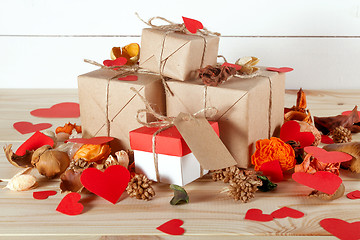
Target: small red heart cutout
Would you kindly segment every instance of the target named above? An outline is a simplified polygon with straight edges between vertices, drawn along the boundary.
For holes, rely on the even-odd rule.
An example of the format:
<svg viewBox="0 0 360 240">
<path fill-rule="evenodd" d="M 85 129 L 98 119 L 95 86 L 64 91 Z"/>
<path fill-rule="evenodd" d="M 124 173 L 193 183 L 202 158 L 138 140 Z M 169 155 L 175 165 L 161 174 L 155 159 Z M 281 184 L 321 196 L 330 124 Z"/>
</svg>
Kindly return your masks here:
<svg viewBox="0 0 360 240">
<path fill-rule="evenodd" d="M 345 111 L 341 113 L 343 114 L 341 115 L 349 115 L 354 111 Z M 360 111 L 358 111 L 358 115 L 360 119 Z"/>
<path fill-rule="evenodd" d="M 42 133 L 37 131 L 29 138 L 17 149 L 16 154 L 16 155 L 23 156 L 26 152 L 26 150 L 30 150 L 28 151 L 35 150 L 41 146 L 48 145 L 53 146 L 54 144 L 54 143 L 53 139 L 47 136 Z"/>
<path fill-rule="evenodd" d="M 283 207 L 271 213 L 271 216 L 275 218 L 284 218 L 288 217 L 293 218 L 300 218 L 304 216 L 304 213 L 294 209 L 287 207 Z"/>
<path fill-rule="evenodd" d="M 87 144 L 100 145 L 111 141 L 115 138 L 112 137 L 100 136 L 99 137 L 95 137 L 87 139 L 85 138 L 73 138 L 66 141 L 67 142 L 78 143 Z"/>
<path fill-rule="evenodd" d="M 290 72 L 294 70 L 293 68 L 285 67 L 278 68 L 272 67 L 267 67 L 266 70 L 271 71 L 280 72 L 278 73 L 283 73 Z"/>
<path fill-rule="evenodd" d="M 117 202 L 126 188 L 130 179 L 130 174 L 128 170 L 124 167 L 120 165 L 114 165 L 109 167 L 103 172 L 95 168 L 88 168 L 83 171 L 80 178 L 81 182 L 86 189 L 95 194 L 114 204 Z"/>
<path fill-rule="evenodd" d="M 262 211 L 263 210 L 252 208 L 254 209 L 250 209 L 246 212 L 245 219 L 249 220 L 265 222 L 271 221 L 273 220 L 273 216 L 267 214 L 263 214 Z"/>
<path fill-rule="evenodd" d="M 79 193 L 73 192 L 68 194 L 67 194 L 61 201 L 57 207 L 56 210 L 57 211 L 67 215 L 76 215 L 80 214 L 83 210 L 84 206 L 80 203 L 77 202 L 81 199 L 81 195 Z"/>
<path fill-rule="evenodd" d="M 76 118 L 80 117 L 80 108 L 78 103 L 69 102 L 66 102 L 62 103 L 56 104 L 48 108 L 42 108 L 34 110 L 30 112 L 31 115 L 36 117 L 51 118 Z"/>
<path fill-rule="evenodd" d="M 18 132 L 22 134 L 26 134 L 29 133 L 43 130 L 52 127 L 52 124 L 48 123 L 46 123 L 32 124 L 31 122 L 21 121 L 22 122 L 17 122 L 13 124 L 13 126 Z"/>
<path fill-rule="evenodd" d="M 189 32 L 194 34 L 196 33 L 198 29 L 203 29 L 203 24 L 199 21 L 194 19 L 183 17 L 182 17 L 183 19 L 183 23 L 184 21 L 185 26 Z"/>
<path fill-rule="evenodd" d="M 328 232 L 340 239 L 345 240 L 356 240 L 360 239 L 360 230 L 359 232 L 360 226 L 360 221 L 351 223 L 349 223 L 343 220 L 334 218 L 328 218 L 320 221 L 320 223 L 321 227 L 325 229 Z"/>
<path fill-rule="evenodd" d="M 330 172 L 323 171 L 319 171 L 314 174 L 311 174 L 303 172 L 296 172 L 292 174 L 292 179 L 301 184 L 330 195 L 335 193 L 337 189 L 338 189 L 342 182 L 342 179 L 336 175 Z"/>
<path fill-rule="evenodd" d="M 268 176 L 270 177 L 271 181 L 275 182 L 279 182 L 283 180 L 283 173 L 281 169 L 280 162 L 277 160 L 273 161 L 271 161 L 263 163 L 260 168 L 260 172 L 261 170 L 263 173 L 263 175 Z"/>
<path fill-rule="evenodd" d="M 137 81 L 138 80 L 138 76 L 134 75 L 129 75 L 125 77 L 121 77 L 117 79 L 119 80 L 124 81 Z"/>
<path fill-rule="evenodd" d="M 158 230 L 170 235 L 180 235 L 184 234 L 185 230 L 180 226 L 182 226 L 184 222 L 182 220 L 178 219 L 173 219 L 168 221 L 156 228 Z"/>
<path fill-rule="evenodd" d="M 334 143 L 333 139 L 326 135 L 321 135 L 321 143 L 328 144 L 334 144 Z"/>
<path fill-rule="evenodd" d="M 284 141 L 285 142 L 290 141 L 292 140 L 300 143 L 300 147 L 302 148 L 308 146 L 309 146 L 314 142 L 315 138 L 313 134 L 309 132 L 300 132 L 300 125 L 298 122 L 294 121 L 286 121 L 282 126 L 280 130 L 280 139 Z"/>
<path fill-rule="evenodd" d="M 36 191 L 38 192 L 33 192 L 33 198 L 39 200 L 47 199 L 50 196 L 56 195 L 58 193 L 55 191 Z"/>
<path fill-rule="evenodd" d="M 346 196 L 350 199 L 360 199 L 360 191 L 358 190 L 354 190 L 356 191 L 353 191 L 347 194 Z"/>
<path fill-rule="evenodd" d="M 126 64 L 127 63 L 127 59 L 123 57 L 118 57 L 120 58 L 116 58 L 115 60 L 105 60 L 103 61 L 103 65 L 108 67 L 115 66 L 122 66 Z"/>
<path fill-rule="evenodd" d="M 352 156 L 348 154 L 343 152 L 331 151 L 329 152 L 321 148 L 313 146 L 309 146 L 304 148 L 304 151 L 310 154 L 314 157 L 318 159 L 320 161 L 324 163 L 334 163 L 350 161 L 353 157 Z"/>
<path fill-rule="evenodd" d="M 235 64 L 233 64 L 226 62 L 221 65 L 224 66 L 235 68 L 237 71 L 241 69 L 242 67 L 242 66 Z"/>
</svg>

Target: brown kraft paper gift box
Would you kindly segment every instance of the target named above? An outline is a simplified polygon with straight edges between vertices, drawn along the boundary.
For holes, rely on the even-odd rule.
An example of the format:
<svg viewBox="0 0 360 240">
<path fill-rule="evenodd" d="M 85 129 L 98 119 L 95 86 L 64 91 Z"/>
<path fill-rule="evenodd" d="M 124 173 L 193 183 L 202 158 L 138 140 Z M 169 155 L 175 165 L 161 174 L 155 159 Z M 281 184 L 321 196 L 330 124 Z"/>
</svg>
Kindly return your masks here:
<svg viewBox="0 0 360 240">
<path fill-rule="evenodd" d="M 80 106 L 81 123 L 83 131 L 83 137 L 88 138 L 98 136 L 110 136 L 115 138 L 111 143 L 111 147 L 113 151 L 130 149 L 129 132 L 142 126 L 136 121 L 137 110 L 145 108 L 144 102 L 129 88 L 133 87 L 144 96 L 155 110 L 162 114 L 165 112 L 165 93 L 159 76 L 150 74 L 136 74 L 139 80 L 133 81 L 121 81 L 116 78 L 111 79 L 119 73 L 106 69 L 100 69 L 78 76 L 78 87 Z M 145 122 L 154 120 L 152 116 L 145 114 L 140 119 Z"/>
<path fill-rule="evenodd" d="M 158 73 L 160 73 L 160 68 L 161 60 L 164 60 L 162 74 L 165 76 L 182 81 L 192 79 L 195 77 L 197 69 L 210 65 L 215 65 L 217 60 L 219 40 L 219 36 L 202 36 L 194 34 L 187 34 L 175 32 L 168 32 L 161 30 L 146 28 L 142 30 L 141 45 L 140 60 L 139 67 Z"/>
<path fill-rule="evenodd" d="M 179 112 L 185 112 L 193 114 L 206 107 L 215 107 L 219 112 L 211 120 L 218 121 L 220 130 L 220 137 L 223 142 L 235 159 L 239 167 L 248 168 L 250 164 L 250 158 L 255 149 L 255 144 L 257 140 L 279 135 L 280 126 L 283 122 L 283 117 L 285 86 L 285 74 L 267 71 L 262 68 L 258 76 L 253 78 L 244 78 L 232 77 L 222 84 L 216 87 L 206 86 L 199 80 L 181 82 L 174 80 L 166 81 L 175 96 L 166 95 L 167 115 L 172 117 L 177 116 Z"/>
</svg>

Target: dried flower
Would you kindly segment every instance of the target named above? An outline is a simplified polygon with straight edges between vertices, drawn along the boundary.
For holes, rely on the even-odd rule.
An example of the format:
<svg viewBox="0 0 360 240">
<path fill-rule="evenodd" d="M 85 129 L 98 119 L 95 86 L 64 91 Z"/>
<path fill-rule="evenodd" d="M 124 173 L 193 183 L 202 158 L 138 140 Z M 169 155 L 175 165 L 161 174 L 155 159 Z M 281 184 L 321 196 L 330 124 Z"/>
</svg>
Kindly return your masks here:
<svg viewBox="0 0 360 240">
<path fill-rule="evenodd" d="M 119 165 L 124 166 L 126 168 L 128 168 L 129 164 L 129 156 L 127 152 L 123 150 L 120 151 L 116 152 L 115 153 L 116 158 L 117 156 L 117 161 Z"/>
<path fill-rule="evenodd" d="M 127 61 L 126 65 L 132 65 L 137 63 L 139 58 L 140 52 L 140 48 L 139 44 L 135 43 L 131 43 L 121 48 L 119 47 L 113 47 L 110 54 L 111 59 L 114 60 L 120 57 L 123 57 L 127 59 Z"/>
<path fill-rule="evenodd" d="M 285 108 L 284 122 L 285 121 L 296 120 L 306 122 L 311 124 L 312 122 L 311 115 L 309 111 L 309 110 L 306 109 L 307 105 L 306 100 L 306 96 L 305 92 L 302 91 L 302 88 L 299 88 L 301 89 L 297 92 L 297 96 L 296 105 L 291 108 Z"/>
<path fill-rule="evenodd" d="M 236 69 L 228 66 L 214 67 L 210 65 L 209 65 L 204 68 L 198 70 L 199 72 L 199 77 L 205 85 L 210 86 L 217 86 L 222 83 L 224 82 L 230 77 L 236 74 Z"/>
<path fill-rule="evenodd" d="M 82 126 L 77 126 L 75 122 L 75 124 L 71 124 L 70 122 L 64 125 L 64 127 L 57 127 L 55 132 L 56 132 L 57 135 L 58 133 L 62 132 L 66 133 L 70 135 L 72 133 L 73 129 L 75 129 L 77 133 L 81 133 L 82 132 L 81 127 Z"/>
<path fill-rule="evenodd" d="M 242 66 L 240 70 L 237 71 L 241 74 L 248 75 L 254 74 L 257 70 L 258 72 L 259 68 L 254 66 L 259 62 L 259 59 L 255 57 L 251 57 L 247 56 L 239 59 L 234 63 L 241 66 Z"/>
<path fill-rule="evenodd" d="M 266 162 L 278 160 L 283 171 L 291 169 L 295 166 L 295 153 L 292 147 L 284 142 L 280 139 L 275 137 L 271 137 L 270 139 L 261 139 L 256 142 L 256 151 L 251 157 L 252 164 L 255 166 L 256 171 L 260 170 L 261 165 Z"/>
<path fill-rule="evenodd" d="M 295 166 L 295 172 L 303 172 L 313 174 L 317 172 L 318 171 L 327 171 L 336 174 L 338 177 L 339 175 L 340 163 L 324 163 L 315 158 L 310 154 L 307 154 L 304 159 L 304 161 L 300 164 Z"/>
<path fill-rule="evenodd" d="M 86 160 L 84 161 L 95 162 L 105 160 L 110 155 L 111 151 L 111 149 L 108 144 L 97 145 L 91 144 L 85 144 L 81 146 L 81 147 L 75 154 L 73 158 L 74 160 L 81 159 Z"/>
<path fill-rule="evenodd" d="M 172 205 L 176 205 L 185 204 L 189 202 L 189 197 L 186 191 L 183 187 L 173 184 L 171 184 L 170 187 L 174 192 L 174 197 L 170 200 L 170 204 Z"/>
</svg>

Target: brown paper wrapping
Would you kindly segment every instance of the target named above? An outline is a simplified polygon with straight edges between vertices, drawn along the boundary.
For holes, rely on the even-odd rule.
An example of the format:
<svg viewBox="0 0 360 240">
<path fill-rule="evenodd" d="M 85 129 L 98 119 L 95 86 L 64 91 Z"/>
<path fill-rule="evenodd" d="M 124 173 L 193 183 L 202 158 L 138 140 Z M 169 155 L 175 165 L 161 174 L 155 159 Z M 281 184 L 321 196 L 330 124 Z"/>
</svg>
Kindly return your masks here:
<svg viewBox="0 0 360 240">
<path fill-rule="evenodd" d="M 165 110 L 165 93 L 159 76 L 148 74 L 134 74 L 138 76 L 138 81 L 121 81 L 116 78 L 111 80 L 108 80 L 119 74 L 113 71 L 104 69 L 100 69 L 95 71 L 87 73 L 78 77 L 78 87 L 80 106 L 81 123 L 83 131 L 83 137 L 87 138 L 98 136 L 110 136 L 116 139 L 110 143 L 113 151 L 117 151 L 123 149 L 130 149 L 129 136 L 129 131 L 133 130 L 142 126 L 136 119 L 137 110 L 145 108 L 143 101 L 129 88 L 133 87 L 143 95 L 157 112 L 164 114 Z M 155 120 L 152 116 L 144 114 L 141 120 L 146 122 Z"/>
<path fill-rule="evenodd" d="M 173 92 L 175 96 L 166 96 L 167 116 L 177 116 L 180 112 L 184 112 L 192 114 L 206 107 L 214 107 L 220 111 L 211 120 L 218 121 L 220 130 L 220 137 L 223 142 L 235 159 L 239 167 L 248 168 L 250 164 L 250 158 L 255 149 L 255 142 L 259 139 L 268 138 L 272 136 L 278 136 L 283 117 L 285 86 L 285 74 L 261 70 L 260 76 L 253 78 L 245 79 L 234 77 L 217 87 L 208 87 L 202 84 L 201 80 L 182 82 L 172 80 L 168 81 L 168 85 Z"/>
<path fill-rule="evenodd" d="M 215 65 L 217 60 L 219 40 L 219 36 L 201 36 L 193 34 L 187 34 L 172 32 L 167 33 L 166 31 L 148 28 L 142 30 L 140 61 L 139 66 L 143 68 L 160 74 L 160 57 L 162 51 L 162 58 L 165 62 L 162 74 L 165 76 L 175 79 L 183 81 L 195 78 L 196 70 L 209 65 Z"/>
</svg>

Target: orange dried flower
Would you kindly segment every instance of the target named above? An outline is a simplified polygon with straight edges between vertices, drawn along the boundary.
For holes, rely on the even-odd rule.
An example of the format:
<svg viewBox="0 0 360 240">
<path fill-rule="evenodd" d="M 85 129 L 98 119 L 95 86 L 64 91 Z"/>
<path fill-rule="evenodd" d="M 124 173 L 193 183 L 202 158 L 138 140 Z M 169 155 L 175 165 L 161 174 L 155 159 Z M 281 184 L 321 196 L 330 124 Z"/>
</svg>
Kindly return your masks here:
<svg viewBox="0 0 360 240">
<path fill-rule="evenodd" d="M 255 170 L 258 171 L 263 163 L 278 160 L 283 171 L 288 170 L 294 168 L 295 164 L 295 153 L 292 147 L 284 142 L 280 139 L 275 137 L 271 137 L 270 139 L 261 139 L 256 142 L 256 151 L 251 157 L 252 164 L 255 166 Z"/>
<path fill-rule="evenodd" d="M 75 154 L 73 158 L 76 160 L 81 159 L 82 159 L 89 162 L 95 162 L 107 159 L 111 152 L 111 149 L 108 144 L 99 145 L 89 144 L 84 144 Z"/>
<path fill-rule="evenodd" d="M 82 126 L 77 126 L 75 122 L 75 124 L 71 124 L 70 122 L 64 125 L 64 127 L 57 127 L 55 133 L 56 131 L 56 135 L 57 134 L 61 132 L 68 133 L 66 134 L 71 134 L 73 130 L 74 129 L 75 129 L 77 133 L 81 133 L 82 132 L 81 127 Z"/>
<path fill-rule="evenodd" d="M 317 172 L 318 171 L 327 171 L 336 174 L 338 177 L 339 175 L 340 163 L 325 163 L 321 162 L 316 158 L 314 158 L 311 154 L 307 154 L 304 159 L 304 161 L 300 164 L 295 166 L 295 172 L 303 172 L 313 174 Z"/>
</svg>

